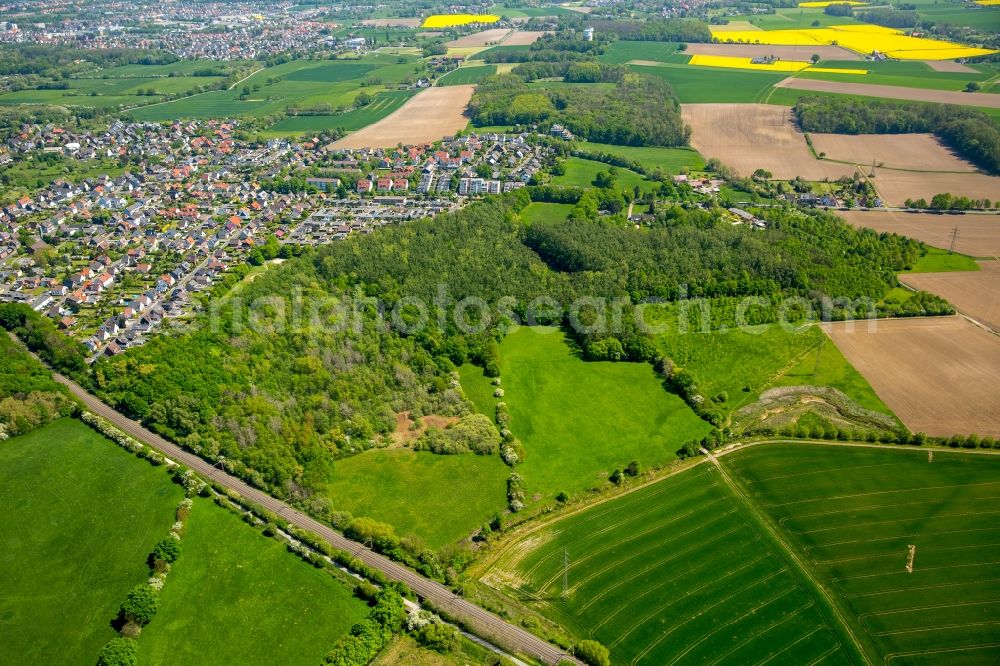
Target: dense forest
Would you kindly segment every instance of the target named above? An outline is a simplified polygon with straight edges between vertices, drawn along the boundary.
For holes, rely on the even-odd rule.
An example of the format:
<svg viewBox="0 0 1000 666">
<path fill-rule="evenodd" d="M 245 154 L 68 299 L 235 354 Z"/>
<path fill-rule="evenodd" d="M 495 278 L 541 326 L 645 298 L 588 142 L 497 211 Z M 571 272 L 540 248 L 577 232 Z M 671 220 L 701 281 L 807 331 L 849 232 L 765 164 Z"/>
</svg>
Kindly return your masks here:
<svg viewBox="0 0 1000 666">
<path fill-rule="evenodd" d="M 800 126 L 804 131 L 855 134 L 868 133 L 876 134 L 933 132 L 959 154 L 988 172 L 1000 173 L 1000 128 L 985 114 L 970 108 L 951 105 L 904 102 L 872 101 L 847 98 L 817 97 L 802 97 L 795 108 Z"/>
<path fill-rule="evenodd" d="M 660 78 L 630 73 L 621 68 L 592 64 L 528 63 L 517 68 L 531 79 L 556 73 L 575 81 L 596 81 L 617 80 L 613 88 L 582 87 L 550 89 L 529 87 L 524 76 L 514 73 L 493 75 L 480 83 L 469 105 L 469 111 L 474 123 L 481 126 L 512 124 L 562 124 L 575 134 L 592 141 L 624 145 L 676 146 L 687 144 L 689 130 L 682 121 L 678 104 L 669 85 Z"/>
</svg>

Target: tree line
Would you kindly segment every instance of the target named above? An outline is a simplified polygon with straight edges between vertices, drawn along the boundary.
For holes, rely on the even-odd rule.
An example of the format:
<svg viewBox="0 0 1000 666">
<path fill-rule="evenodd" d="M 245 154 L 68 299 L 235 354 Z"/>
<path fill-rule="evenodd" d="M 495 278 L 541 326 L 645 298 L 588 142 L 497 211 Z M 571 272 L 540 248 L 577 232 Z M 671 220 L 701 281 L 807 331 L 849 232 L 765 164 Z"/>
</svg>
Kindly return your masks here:
<svg viewBox="0 0 1000 666">
<path fill-rule="evenodd" d="M 799 124 L 804 131 L 853 134 L 933 133 L 962 156 L 986 171 L 1000 174 L 1000 128 L 987 115 L 973 109 L 956 105 L 865 100 L 827 97 L 803 97 L 798 100 L 795 109 Z"/>
</svg>

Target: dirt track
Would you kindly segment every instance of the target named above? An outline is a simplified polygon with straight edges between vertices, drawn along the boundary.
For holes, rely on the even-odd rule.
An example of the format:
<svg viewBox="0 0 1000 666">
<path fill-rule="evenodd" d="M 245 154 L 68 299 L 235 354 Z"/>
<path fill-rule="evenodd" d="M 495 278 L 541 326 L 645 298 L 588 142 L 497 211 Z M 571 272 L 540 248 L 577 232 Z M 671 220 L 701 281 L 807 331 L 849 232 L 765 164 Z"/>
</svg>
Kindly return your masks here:
<svg viewBox="0 0 1000 666">
<path fill-rule="evenodd" d="M 692 43 L 687 45 L 685 53 L 693 55 L 708 55 L 741 57 L 776 56 L 781 59 L 808 62 L 813 54 L 818 54 L 823 60 L 861 60 L 861 56 L 855 52 L 835 46 L 824 45 L 804 46 L 746 44 L 732 44 Z"/>
<path fill-rule="evenodd" d="M 808 180 L 819 180 L 853 175 L 857 169 L 853 166 L 817 160 L 809 151 L 804 136 L 793 123 L 791 110 L 781 106 L 757 104 L 687 104 L 682 106 L 683 120 L 692 127 L 691 145 L 706 158 L 718 158 L 743 176 L 750 176 L 758 167 L 770 171 L 775 178 L 788 179 L 800 176 Z"/>
<path fill-rule="evenodd" d="M 861 165 L 882 164 L 886 167 L 927 171 L 941 171 L 976 172 L 975 166 L 956 155 L 931 134 L 862 134 L 856 135 L 809 133 L 816 153 L 825 153 L 828 159 L 854 162 Z"/>
<path fill-rule="evenodd" d="M 920 240 L 935 247 L 947 249 L 951 243 L 950 234 L 953 228 L 958 227 L 959 234 L 955 247 L 957 252 L 973 256 L 1000 256 L 1000 215 L 954 215 L 923 213 L 911 213 L 891 211 L 863 211 L 856 210 L 837 212 L 852 225 L 867 227 L 880 232 L 896 233 Z"/>
<path fill-rule="evenodd" d="M 429 88 L 417 94 L 396 111 L 379 121 L 330 144 L 327 148 L 363 148 L 392 147 L 401 143 L 405 145 L 431 142 L 454 134 L 468 125 L 468 119 L 463 114 L 475 88 L 472 84 Z"/>
<path fill-rule="evenodd" d="M 978 262 L 982 270 L 972 272 L 918 273 L 899 275 L 900 281 L 915 289 L 927 291 L 942 296 L 954 305 L 958 311 L 989 327 L 1000 335 L 1000 260 Z"/>
<path fill-rule="evenodd" d="M 984 93 L 972 93 L 857 83 L 848 83 L 790 77 L 779 82 L 775 86 L 800 90 L 837 93 L 905 100 L 977 106 L 991 108 L 1000 108 L 1000 94 Z"/>
<path fill-rule="evenodd" d="M 1000 436 L 1000 391 L 996 380 L 1000 375 L 1000 338 L 959 316 L 950 317 L 879 320 L 873 333 L 866 322 L 841 322 L 824 325 L 824 329 L 847 358 L 872 386 L 878 395 L 911 430 L 938 436 L 975 433 L 982 435 Z"/>
</svg>

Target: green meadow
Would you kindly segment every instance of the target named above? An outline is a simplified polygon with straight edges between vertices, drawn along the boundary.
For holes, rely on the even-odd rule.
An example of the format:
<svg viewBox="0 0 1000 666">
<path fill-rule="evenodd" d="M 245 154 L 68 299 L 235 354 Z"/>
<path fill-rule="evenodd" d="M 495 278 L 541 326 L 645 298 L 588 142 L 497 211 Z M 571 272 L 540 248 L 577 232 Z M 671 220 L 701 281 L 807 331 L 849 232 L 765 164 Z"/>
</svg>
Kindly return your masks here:
<svg viewBox="0 0 1000 666">
<path fill-rule="evenodd" d="M 556 185 L 572 186 L 584 188 L 592 187 L 598 172 L 607 172 L 611 166 L 601 162 L 579 158 L 572 157 L 564 160 L 565 174 L 553 178 L 552 183 Z M 646 179 L 641 174 L 620 167 L 616 167 L 617 188 L 631 190 L 637 186 L 642 190 L 647 191 L 657 188 L 657 183 Z"/>
<path fill-rule="evenodd" d="M 534 495 L 550 498 L 563 491 L 571 493 L 598 487 L 612 471 L 636 459 L 642 467 L 660 466 L 675 460 L 675 451 L 688 439 L 703 437 L 711 427 L 695 415 L 676 394 L 667 392 L 651 365 L 638 363 L 586 362 L 579 358 L 558 329 L 546 327 L 522 327 L 508 334 L 500 344 L 503 397 L 511 414 L 511 432 L 523 442 L 526 457 L 516 470 L 526 479 L 529 502 Z M 478 367 L 467 365 L 461 368 L 463 389 L 481 412 L 493 416 L 498 399 L 493 398 L 489 382 Z"/>
<path fill-rule="evenodd" d="M 366 516 L 392 525 L 400 536 L 415 536 L 430 548 L 437 549 L 469 536 L 481 526 L 506 508 L 506 480 L 510 472 L 497 455 L 483 456 L 473 454 L 441 455 L 428 452 L 415 452 L 407 448 L 371 450 L 336 462 L 333 477 L 325 492 L 335 510 L 346 510 L 357 516 Z"/>
<path fill-rule="evenodd" d="M 577 145 L 579 149 L 590 152 L 611 154 L 639 162 L 647 169 L 651 171 L 658 167 L 666 173 L 675 174 L 686 168 L 694 170 L 704 169 L 705 160 L 698 152 L 690 148 L 675 148 L 644 146 L 625 146 L 579 141 Z"/>
<path fill-rule="evenodd" d="M 575 206 L 572 204 L 561 204 L 537 202 L 532 202 L 520 211 L 519 215 L 523 222 L 528 225 L 553 221 L 559 221 L 564 220 L 568 217 L 570 210 Z"/>
<path fill-rule="evenodd" d="M 979 264 L 971 257 L 939 248 L 928 247 L 926 253 L 918 258 L 911 270 L 903 272 L 921 273 L 926 272 L 942 272 L 975 271 L 981 270 Z"/>
<path fill-rule="evenodd" d="M 369 612 L 366 604 L 352 595 L 352 586 L 288 552 L 283 542 L 264 536 L 235 515 L 208 500 L 198 499 L 191 511 L 179 561 L 175 562 L 160 595 L 161 605 L 157 615 L 139 637 L 139 663 L 144 665 L 175 664 L 237 664 L 319 663 L 337 640 Z"/>
<path fill-rule="evenodd" d="M 150 575 L 145 556 L 173 525 L 176 506 L 183 496 L 180 487 L 172 483 L 165 472 L 125 451 L 78 420 L 63 419 L 28 434 L 0 443 L 0 612 L 0 662 L 15 664 L 93 664 L 101 647 L 116 634 L 110 626 L 127 591 Z"/>
</svg>

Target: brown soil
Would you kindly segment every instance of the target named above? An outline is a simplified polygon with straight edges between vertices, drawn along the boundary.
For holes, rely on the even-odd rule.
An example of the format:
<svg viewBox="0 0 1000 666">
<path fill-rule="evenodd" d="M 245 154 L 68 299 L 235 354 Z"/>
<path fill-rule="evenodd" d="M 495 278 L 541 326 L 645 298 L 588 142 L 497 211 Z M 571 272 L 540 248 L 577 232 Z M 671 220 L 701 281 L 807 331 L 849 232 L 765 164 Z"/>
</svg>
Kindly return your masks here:
<svg viewBox="0 0 1000 666">
<path fill-rule="evenodd" d="M 1000 108 L 1000 94 L 982 93 L 972 93 L 858 83 L 850 83 L 789 77 L 779 82 L 775 86 L 802 90 L 838 93 L 895 99 L 975 106 L 993 108 Z"/>
<path fill-rule="evenodd" d="M 818 160 L 810 153 L 803 134 L 794 124 L 791 109 L 781 106 L 758 104 L 687 104 L 682 107 L 683 120 L 692 127 L 691 145 L 706 158 L 717 158 L 743 176 L 750 176 L 758 167 L 770 171 L 775 178 L 788 179 L 800 176 L 808 180 L 836 179 L 842 176 L 851 176 L 858 170 L 853 166 Z"/>
<path fill-rule="evenodd" d="M 695 55 L 708 55 L 741 57 L 774 56 L 786 60 L 809 62 L 812 55 L 817 53 L 823 60 L 860 60 L 861 56 L 857 53 L 840 47 L 827 45 L 805 46 L 742 44 L 727 44 L 693 43 L 687 46 L 685 53 Z"/>
<path fill-rule="evenodd" d="M 932 60 L 924 62 L 935 71 L 942 72 L 967 73 L 978 74 L 978 71 L 964 64 L 949 60 L 937 61 Z"/>
<path fill-rule="evenodd" d="M 975 172 L 977 167 L 958 156 L 950 149 L 945 146 L 932 134 L 863 134 L 855 135 L 811 133 L 810 137 L 817 154 L 822 153 L 829 159 L 853 162 L 870 168 L 873 162 L 890 168 L 940 172 L 944 171 Z"/>
<path fill-rule="evenodd" d="M 824 329 L 847 358 L 869 382 L 879 396 L 912 431 L 939 436 L 976 433 L 982 435 L 1000 436 L 1000 397 L 997 380 L 1000 375 L 1000 338 L 959 316 L 950 317 L 879 320 L 871 331 L 868 322 L 841 322 L 824 325 Z"/>
<path fill-rule="evenodd" d="M 870 228 L 880 232 L 896 233 L 920 240 L 935 247 L 948 249 L 951 242 L 950 234 L 956 226 L 959 231 L 955 251 L 972 256 L 1000 257 L 1000 216 L 975 214 L 957 215 L 922 213 L 911 213 L 895 211 L 855 211 L 839 211 L 841 217 L 854 226 Z"/>
<path fill-rule="evenodd" d="M 409 411 L 396 413 L 396 426 L 391 438 L 395 445 L 402 445 L 419 439 L 430 427 L 442 429 L 457 422 L 460 418 L 437 415 L 426 415 L 418 419 L 416 428 L 412 428 L 415 422 L 411 418 Z"/>
<path fill-rule="evenodd" d="M 495 29 L 491 29 L 463 36 L 446 43 L 446 46 L 450 48 L 475 47 L 487 46 L 492 43 L 500 43 L 512 31 L 508 28 L 499 28 Z"/>
<path fill-rule="evenodd" d="M 903 283 L 915 289 L 927 291 L 943 297 L 953 304 L 958 311 L 989 327 L 995 332 L 1000 333 L 1000 261 L 979 262 L 982 270 L 974 272 L 916 273 L 898 276 Z M 1000 387 L 1000 375 L 996 379 Z"/>
<path fill-rule="evenodd" d="M 331 144 L 327 148 L 358 148 L 393 147 L 400 143 L 408 145 L 432 142 L 454 134 L 468 125 L 468 118 L 463 114 L 475 88 L 472 84 L 429 88 L 415 95 L 400 108 L 385 118 Z"/>
</svg>

